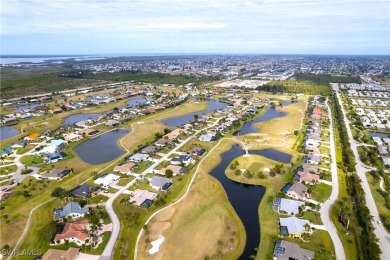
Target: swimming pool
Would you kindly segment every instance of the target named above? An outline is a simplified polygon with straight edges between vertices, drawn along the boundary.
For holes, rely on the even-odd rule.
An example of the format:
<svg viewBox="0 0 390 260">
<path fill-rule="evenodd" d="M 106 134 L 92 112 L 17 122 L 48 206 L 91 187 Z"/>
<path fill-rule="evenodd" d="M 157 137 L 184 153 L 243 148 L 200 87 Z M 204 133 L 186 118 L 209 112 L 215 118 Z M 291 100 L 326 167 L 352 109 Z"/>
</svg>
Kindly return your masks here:
<svg viewBox="0 0 390 260">
<path fill-rule="evenodd" d="M 288 183 L 280 190 L 284 193 L 288 193 L 287 192 L 293 184 L 292 183 Z"/>
</svg>

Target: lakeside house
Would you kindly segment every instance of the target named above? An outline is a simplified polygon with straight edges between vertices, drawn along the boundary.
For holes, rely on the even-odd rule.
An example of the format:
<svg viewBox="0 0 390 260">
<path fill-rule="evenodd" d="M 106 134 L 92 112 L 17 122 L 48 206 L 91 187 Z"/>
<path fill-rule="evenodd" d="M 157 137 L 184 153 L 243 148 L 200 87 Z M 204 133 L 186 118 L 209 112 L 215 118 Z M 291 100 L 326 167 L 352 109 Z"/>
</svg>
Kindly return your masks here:
<svg viewBox="0 0 390 260">
<path fill-rule="evenodd" d="M 115 166 L 113 170 L 115 172 L 119 172 L 123 174 L 129 174 L 133 173 L 133 168 L 134 168 L 136 164 L 131 162 L 130 163 L 126 163 Z"/>
<path fill-rule="evenodd" d="M 293 198 L 298 199 L 304 200 L 310 198 L 310 197 L 307 191 L 307 187 L 301 183 L 294 183 L 287 189 L 285 193 L 289 196 Z"/>
<path fill-rule="evenodd" d="M 149 160 L 151 158 L 149 154 L 148 154 L 137 153 L 133 155 L 128 158 L 128 161 L 134 162 L 138 163 L 143 161 L 145 160 Z"/>
<path fill-rule="evenodd" d="M 282 240 L 277 240 L 275 245 L 274 252 L 274 260 L 310 260 L 314 259 L 315 255 L 316 254 L 312 251 L 305 249 L 302 248 L 297 244 Z"/>
<path fill-rule="evenodd" d="M 295 215 L 299 213 L 299 207 L 301 207 L 305 205 L 305 203 L 303 202 L 298 201 L 289 199 L 281 198 L 275 198 L 273 205 L 274 210 L 280 213 L 288 214 L 291 215 Z"/>
<path fill-rule="evenodd" d="M 120 176 L 113 174 L 109 173 L 111 174 L 104 174 L 99 177 L 99 178 L 94 181 L 94 183 L 99 185 L 103 188 L 105 189 L 109 188 L 114 185 L 119 181 L 120 177 Z"/>
<path fill-rule="evenodd" d="M 309 231 L 305 228 L 308 224 L 310 227 L 310 222 L 307 220 L 301 219 L 294 217 L 289 217 L 287 218 L 280 218 L 279 221 L 281 233 L 282 235 L 297 238 L 301 238 L 303 234 L 308 232 Z"/>
</svg>

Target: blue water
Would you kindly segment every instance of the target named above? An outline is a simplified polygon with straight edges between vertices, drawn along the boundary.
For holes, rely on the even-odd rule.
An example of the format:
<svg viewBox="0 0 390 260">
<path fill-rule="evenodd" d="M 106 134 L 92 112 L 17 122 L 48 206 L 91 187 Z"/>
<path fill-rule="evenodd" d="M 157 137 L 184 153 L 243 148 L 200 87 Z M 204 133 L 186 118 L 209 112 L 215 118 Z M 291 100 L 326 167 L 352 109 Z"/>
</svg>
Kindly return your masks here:
<svg viewBox="0 0 390 260">
<path fill-rule="evenodd" d="M 368 134 L 372 137 L 387 138 L 389 138 L 390 136 L 390 134 L 384 133 L 372 132 L 368 132 Z"/>
<path fill-rule="evenodd" d="M 126 129 L 117 129 L 103 134 L 95 138 L 89 140 L 76 146 L 74 150 L 79 157 L 84 161 L 92 165 L 96 165 L 108 162 L 126 153 L 117 146 L 117 141 L 130 132 Z"/>
<path fill-rule="evenodd" d="M 73 124 L 77 122 L 86 120 L 91 119 L 95 119 L 102 115 L 100 114 L 74 114 L 76 115 L 72 115 L 65 118 L 64 124 Z"/>
<path fill-rule="evenodd" d="M 288 183 L 280 190 L 284 193 L 288 193 L 287 192 L 293 184 L 292 183 Z"/>
<path fill-rule="evenodd" d="M 0 129 L 0 140 L 4 140 L 15 136 L 19 134 L 19 133 L 14 127 L 10 126 L 1 126 Z"/>
<path fill-rule="evenodd" d="M 221 101 L 212 100 L 208 100 L 208 108 L 205 110 L 198 112 L 191 113 L 179 116 L 169 118 L 161 120 L 161 122 L 169 126 L 174 127 L 183 125 L 190 122 L 190 121 L 194 120 L 194 115 L 202 115 L 206 114 L 215 110 L 221 110 L 225 109 L 228 105 L 227 103 L 219 102 Z"/>
<path fill-rule="evenodd" d="M 288 115 L 288 113 L 284 112 L 282 108 L 269 108 L 265 110 L 267 111 L 263 114 L 259 117 L 245 123 L 242 126 L 239 130 L 234 133 L 234 135 L 243 135 L 251 133 L 255 133 L 260 132 L 259 128 L 256 127 L 255 124 L 261 122 L 270 120 L 276 118 L 284 117 Z M 287 106 L 291 104 L 296 104 L 289 101 L 283 101 L 283 106 Z M 299 101 L 295 103 L 300 103 L 303 101 Z"/>
<path fill-rule="evenodd" d="M 32 109 L 39 106 L 44 105 L 41 103 L 30 103 L 32 104 L 19 105 L 15 107 L 15 111 L 21 111 L 29 109 Z"/>
<path fill-rule="evenodd" d="M 129 107 L 133 108 L 144 104 L 149 102 L 153 102 L 154 100 L 153 98 L 141 97 L 133 97 L 129 99 L 127 103 L 128 104 L 127 107 Z"/>
<path fill-rule="evenodd" d="M 256 254 L 254 248 L 258 247 L 260 243 L 261 227 L 260 229 L 258 208 L 262 198 L 266 190 L 265 188 L 261 186 L 244 184 L 233 181 L 226 176 L 225 171 L 229 164 L 236 158 L 245 154 L 245 151 L 237 144 L 232 146 L 229 150 L 221 154 L 221 162 L 209 173 L 214 177 L 222 184 L 232 206 L 244 225 L 246 236 L 246 244 L 243 252 L 239 259 L 250 259 L 250 255 Z M 287 162 L 287 154 L 278 151 L 273 149 L 266 149 L 262 150 L 250 150 L 249 154 L 258 154 L 270 159 L 282 162 Z M 290 161 L 291 159 L 291 155 L 289 155 Z"/>
</svg>

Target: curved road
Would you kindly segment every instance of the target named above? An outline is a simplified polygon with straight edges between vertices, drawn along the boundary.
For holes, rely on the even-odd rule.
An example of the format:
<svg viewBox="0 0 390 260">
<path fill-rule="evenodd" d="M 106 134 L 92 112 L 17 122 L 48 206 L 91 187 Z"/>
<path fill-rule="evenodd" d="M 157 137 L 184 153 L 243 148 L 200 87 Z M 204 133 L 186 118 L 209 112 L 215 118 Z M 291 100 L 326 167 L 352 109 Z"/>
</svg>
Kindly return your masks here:
<svg viewBox="0 0 390 260">
<path fill-rule="evenodd" d="M 330 150 L 331 158 L 332 164 L 331 162 L 332 184 L 332 192 L 329 198 L 326 202 L 321 205 L 320 213 L 321 219 L 328 232 L 332 239 L 335 248 L 336 258 L 338 260 L 345 260 L 346 258 L 345 252 L 341 241 L 337 233 L 337 230 L 330 218 L 330 210 L 332 205 L 334 204 L 338 197 L 339 191 L 338 174 L 337 170 L 336 157 L 336 153 L 334 135 L 333 123 L 331 114 L 331 110 L 327 102 L 328 114 L 330 122 L 329 128 L 330 136 Z"/>
<path fill-rule="evenodd" d="M 381 259 L 387 260 L 390 259 L 390 234 L 384 229 L 383 225 L 377 224 L 382 222 L 379 217 L 379 214 L 366 177 L 366 173 L 372 169 L 367 167 L 361 162 L 357 149 L 359 144 L 354 139 L 350 127 L 349 121 L 346 115 L 346 113 L 342 104 L 342 101 L 338 92 L 336 92 L 337 97 L 340 104 L 346 126 L 347 131 L 351 147 L 357 162 L 356 167 L 356 171 L 358 175 L 362 181 L 362 186 L 365 193 L 366 205 L 370 211 L 370 212 L 373 217 L 373 224 L 375 228 L 375 234 L 379 240 L 380 248 L 382 252 Z"/>
</svg>

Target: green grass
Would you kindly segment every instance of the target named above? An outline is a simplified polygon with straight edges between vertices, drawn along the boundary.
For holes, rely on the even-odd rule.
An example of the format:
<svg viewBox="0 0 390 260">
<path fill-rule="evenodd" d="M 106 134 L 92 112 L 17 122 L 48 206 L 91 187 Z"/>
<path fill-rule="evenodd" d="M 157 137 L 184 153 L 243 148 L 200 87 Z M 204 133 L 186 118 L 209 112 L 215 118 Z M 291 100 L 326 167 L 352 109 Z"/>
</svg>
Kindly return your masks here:
<svg viewBox="0 0 390 260">
<path fill-rule="evenodd" d="M 42 157 L 33 155 L 27 155 L 20 158 L 20 162 L 26 166 L 33 166 L 40 163 L 44 162 L 44 159 Z"/>
<path fill-rule="evenodd" d="M 5 175 L 15 172 L 17 170 L 17 166 L 15 165 L 10 165 L 12 166 L 1 167 L 0 170 L 0 175 Z"/>
<path fill-rule="evenodd" d="M 319 202 L 323 202 L 327 200 L 328 199 L 330 195 L 332 190 L 332 186 L 322 183 L 320 183 L 311 188 L 311 191 L 310 196 L 311 194 L 311 199 L 315 200 Z"/>
<path fill-rule="evenodd" d="M 321 225 L 323 224 L 319 213 L 311 211 L 304 211 L 303 214 L 302 219 L 304 219 L 309 220 L 312 224 Z"/>
<path fill-rule="evenodd" d="M 133 168 L 133 171 L 138 174 L 143 172 L 154 163 L 151 162 L 149 161 L 144 160 L 146 161 L 143 161 L 139 163 L 137 163 L 137 166 Z"/>
</svg>

